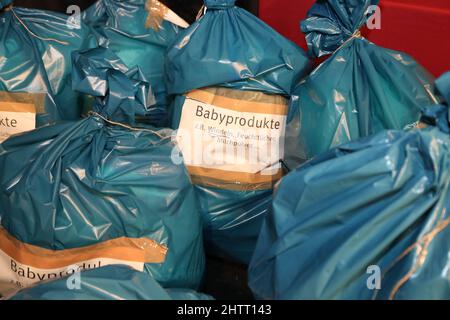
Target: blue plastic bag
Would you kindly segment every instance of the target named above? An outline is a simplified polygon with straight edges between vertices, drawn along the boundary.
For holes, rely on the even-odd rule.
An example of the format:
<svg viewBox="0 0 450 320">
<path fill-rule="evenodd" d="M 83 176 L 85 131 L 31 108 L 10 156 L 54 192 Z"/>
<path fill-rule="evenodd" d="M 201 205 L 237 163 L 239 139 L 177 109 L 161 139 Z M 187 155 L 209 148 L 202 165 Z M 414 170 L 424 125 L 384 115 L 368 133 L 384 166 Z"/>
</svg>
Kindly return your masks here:
<svg viewBox="0 0 450 320">
<path fill-rule="evenodd" d="M 435 105 L 425 110 L 422 117 L 425 128 L 406 131 L 387 131 L 341 146 L 319 156 L 287 175 L 279 184 L 274 201 L 272 214 L 267 216 L 249 271 L 249 284 L 257 297 L 267 299 L 450 299 L 450 289 L 448 261 L 450 249 L 450 134 L 448 105 Z M 450 72 L 435 83 L 446 98 L 450 98 Z"/>
<path fill-rule="evenodd" d="M 99 44 L 107 47 L 114 51 L 126 65 L 131 66 L 138 65 L 150 83 L 155 104 L 150 108 L 145 117 L 140 117 L 140 121 L 158 126 L 168 126 L 167 108 L 171 101 L 164 82 L 164 62 L 165 52 L 170 43 L 174 41 L 180 29 L 179 25 L 188 26 L 185 22 L 157 0 L 129 0 L 125 1 L 111 0 L 99 0 L 82 13 L 82 20 L 93 28 Z"/>
<path fill-rule="evenodd" d="M 200 284 L 204 268 L 204 257 L 202 235 L 202 222 L 194 189 L 185 167 L 174 163 L 172 156 L 176 145 L 171 138 L 171 130 L 132 129 L 135 114 L 145 114 L 148 85 L 139 69 L 125 69 L 119 58 L 105 48 L 98 48 L 83 52 L 74 52 L 73 57 L 75 69 L 74 85 L 77 90 L 96 96 L 93 114 L 83 120 L 50 126 L 10 138 L 0 145 L 0 212 L 1 219 L 0 238 L 0 253 L 3 257 L 0 276 L 0 287 L 13 280 L 24 287 L 38 280 L 63 276 L 68 265 L 77 264 L 83 269 L 90 269 L 109 264 L 127 264 L 135 269 L 149 273 L 164 287 L 195 288 Z"/>
<path fill-rule="evenodd" d="M 48 11 L 15 7 L 11 7 L 5 9 L 0 15 L 0 118 L 11 117 L 17 122 L 15 128 L 0 125 L 0 135 L 6 136 L 20 132 L 28 131 L 34 128 L 61 120 L 76 120 L 80 118 L 83 103 L 83 99 L 79 93 L 73 92 L 71 85 L 71 51 L 88 48 L 96 46 L 96 41 L 90 34 L 89 28 L 82 23 L 77 24 L 66 15 Z M 10 2 L 1 2 L 0 7 Z M 31 115 L 36 114 L 35 121 Z M 10 112 L 7 116 L 3 112 Z"/>
<path fill-rule="evenodd" d="M 210 296 L 204 295 L 191 290 L 183 289 L 164 289 L 151 277 L 148 274 L 134 270 L 128 267 L 119 265 L 113 265 L 105 267 L 81 272 L 71 276 L 70 278 L 64 278 L 45 282 L 20 291 L 8 299 L 11 300 L 213 300 Z"/>
<path fill-rule="evenodd" d="M 0 0 L 0 10 L 6 7 L 12 3 L 14 1 L 10 0 Z"/>
<path fill-rule="evenodd" d="M 401 130 L 415 125 L 419 119 L 421 107 L 439 103 L 433 88 L 434 78 L 412 58 L 404 53 L 382 48 L 362 37 L 360 31 L 373 12 L 372 6 L 377 5 L 379 0 L 328 0 L 316 2 L 309 11 L 307 19 L 302 22 L 301 29 L 305 34 L 311 55 L 318 57 L 331 54 L 329 58 L 313 71 L 311 75 L 299 83 L 291 99 L 290 120 L 287 132 L 287 160 L 289 167 L 293 167 L 317 155 L 341 144 L 377 133 L 384 129 L 394 129 Z"/>
<path fill-rule="evenodd" d="M 292 84 L 299 80 L 309 69 L 310 62 L 303 51 L 250 13 L 235 6 L 235 0 L 205 0 L 206 13 L 187 29 L 181 32 L 174 44 L 168 49 L 166 61 L 166 81 L 169 93 L 176 95 L 172 110 L 172 126 L 178 130 L 178 140 L 191 176 L 197 188 L 204 218 L 207 246 L 210 253 L 245 263 L 249 262 L 260 227 L 262 219 L 270 205 L 273 185 L 282 175 L 280 161 L 283 157 L 279 142 L 283 140 L 287 111 L 287 99 L 291 91 Z M 272 150 L 264 156 L 259 153 Z M 253 161 L 250 156 L 257 154 Z"/>
</svg>

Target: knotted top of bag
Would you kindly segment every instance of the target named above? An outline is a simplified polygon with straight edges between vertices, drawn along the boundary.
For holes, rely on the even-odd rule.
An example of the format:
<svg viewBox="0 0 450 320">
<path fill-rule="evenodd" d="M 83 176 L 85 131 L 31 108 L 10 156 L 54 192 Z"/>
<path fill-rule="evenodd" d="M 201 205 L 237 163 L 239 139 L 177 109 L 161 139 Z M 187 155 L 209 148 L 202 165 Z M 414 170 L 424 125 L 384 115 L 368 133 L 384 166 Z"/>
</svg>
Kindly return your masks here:
<svg viewBox="0 0 450 320">
<path fill-rule="evenodd" d="M 422 113 L 421 122 L 427 125 L 436 126 L 442 131 L 450 134 L 450 115 L 449 111 L 450 103 L 450 72 L 447 72 L 438 79 L 436 80 L 435 84 L 437 89 L 444 99 L 444 103 L 423 108 Z"/>
<path fill-rule="evenodd" d="M 308 13 L 306 20 L 302 21 L 301 26 L 302 33 L 305 33 L 308 46 L 311 54 L 317 57 L 333 53 L 341 47 L 347 41 L 352 38 L 361 37 L 359 31 L 371 16 L 370 7 L 378 4 L 379 0 L 318 0 L 311 8 Z"/>
<path fill-rule="evenodd" d="M 282 36 L 262 21 L 247 11 L 234 5 L 235 0 L 205 0 L 206 14 L 181 33 L 167 52 L 165 66 L 167 87 L 170 94 L 183 94 L 195 89 L 213 86 L 220 86 L 240 90 L 255 90 L 270 93 L 287 95 L 291 93 L 292 85 L 309 70 L 310 62 L 303 50 Z"/>
<path fill-rule="evenodd" d="M 137 115 L 145 115 L 148 110 L 149 105 L 148 101 L 150 90 L 150 86 L 139 68 L 128 69 L 123 63 L 117 55 L 107 48 L 100 47 L 94 49 L 73 52 L 72 57 L 73 66 L 72 81 L 74 90 L 83 93 L 97 97 L 92 110 L 110 121 L 135 125 L 135 119 Z"/>
<path fill-rule="evenodd" d="M 214 10 L 221 9 L 225 9 L 234 7 L 235 5 L 236 0 L 204 0 L 204 4 L 207 9 L 216 9 Z"/>
</svg>

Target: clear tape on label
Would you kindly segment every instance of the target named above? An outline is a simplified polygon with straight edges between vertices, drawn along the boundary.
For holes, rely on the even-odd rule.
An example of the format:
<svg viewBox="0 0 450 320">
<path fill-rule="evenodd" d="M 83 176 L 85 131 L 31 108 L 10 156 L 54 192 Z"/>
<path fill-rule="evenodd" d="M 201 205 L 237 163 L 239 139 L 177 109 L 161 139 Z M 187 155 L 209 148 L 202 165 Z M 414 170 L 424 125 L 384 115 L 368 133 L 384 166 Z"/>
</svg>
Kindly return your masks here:
<svg viewBox="0 0 450 320">
<path fill-rule="evenodd" d="M 186 165 L 194 183 L 201 185 L 236 190 L 255 190 L 270 189 L 282 176 L 281 160 L 284 156 L 284 140 L 288 108 L 287 101 L 284 97 L 276 95 L 270 95 L 260 92 L 252 92 L 221 88 L 209 88 L 191 92 L 185 97 L 177 138 Z"/>
</svg>

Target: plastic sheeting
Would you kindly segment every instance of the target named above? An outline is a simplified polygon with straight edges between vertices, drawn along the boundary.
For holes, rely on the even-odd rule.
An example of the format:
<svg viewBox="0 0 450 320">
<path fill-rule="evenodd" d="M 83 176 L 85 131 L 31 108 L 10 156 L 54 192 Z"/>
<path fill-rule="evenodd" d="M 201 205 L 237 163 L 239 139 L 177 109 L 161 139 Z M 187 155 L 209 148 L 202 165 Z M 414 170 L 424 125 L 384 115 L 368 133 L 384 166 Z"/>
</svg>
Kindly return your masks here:
<svg viewBox="0 0 450 320">
<path fill-rule="evenodd" d="M 164 81 L 164 62 L 165 52 L 170 43 L 174 41 L 180 29 L 178 25 L 167 20 L 172 20 L 183 26 L 183 21 L 167 8 L 156 0 L 129 0 L 125 1 L 107 0 L 99 0 L 82 13 L 82 20 L 93 27 L 99 44 L 107 47 L 114 51 L 128 67 L 132 67 L 138 65 L 151 85 L 156 104 L 151 107 L 145 117 L 141 117 L 141 121 L 158 126 L 168 126 L 167 108 L 172 100 L 168 95 Z"/>
<path fill-rule="evenodd" d="M 33 275 L 43 271 L 43 277 L 58 273 L 70 263 L 80 263 L 87 268 L 108 264 L 112 260 L 100 260 L 105 257 L 147 272 L 165 287 L 191 288 L 199 285 L 204 269 L 204 257 L 202 237 L 202 222 L 194 189 L 185 167 L 174 163 L 170 155 L 176 146 L 171 140 L 171 130 L 132 129 L 133 115 L 146 113 L 148 85 L 139 69 L 126 70 L 119 58 L 105 48 L 98 48 L 83 52 L 74 52 L 73 59 L 76 70 L 74 88 L 97 97 L 93 114 L 84 120 L 40 128 L 29 133 L 12 137 L 0 145 L 0 210 L 1 222 L 0 235 L 7 246 L 18 246 L 30 254 L 16 256 L 18 250 L 2 250 L 7 253 L 5 261 L 16 259 L 16 264 L 26 271 L 28 263 L 35 267 Z M 14 267 L 13 277 L 19 281 L 29 281 L 20 275 L 21 270 Z"/>
<path fill-rule="evenodd" d="M 280 35 L 260 20 L 243 9 L 236 7 L 234 0 L 223 0 L 217 1 L 205 0 L 206 13 L 187 29 L 181 32 L 177 39 L 167 52 L 166 65 L 166 81 L 169 93 L 177 95 L 172 110 L 172 124 L 174 128 L 182 127 L 184 112 L 189 113 L 186 104 L 188 100 L 195 104 L 197 100 L 207 104 L 203 107 L 222 111 L 226 114 L 233 115 L 246 121 L 244 113 L 252 115 L 264 115 L 264 107 L 282 110 L 288 105 L 282 101 L 291 93 L 292 84 L 299 80 L 309 69 L 310 63 L 302 49 Z M 264 216 L 271 201 L 272 187 L 277 178 L 270 181 L 259 176 L 260 180 L 265 182 L 265 186 L 253 184 L 260 169 L 245 171 L 243 167 L 237 168 L 231 163 L 227 169 L 214 165 L 203 170 L 202 164 L 189 169 L 197 186 L 205 222 L 208 249 L 211 253 L 228 257 L 243 263 L 248 263 Z M 208 133 L 213 141 L 216 130 L 222 137 L 227 129 L 216 123 Z M 195 134 L 195 127 L 184 127 L 189 134 Z M 227 137 L 233 140 L 230 145 L 240 144 L 232 134 Z M 187 114 L 186 124 L 190 126 L 189 117 L 196 118 L 194 114 Z M 267 113 L 269 121 L 274 118 L 271 110 Z M 217 147 L 220 142 L 204 143 Z M 206 121 L 202 121 L 204 129 L 209 126 Z M 217 120 L 214 113 L 209 121 Z M 281 156 L 268 166 L 280 161 Z M 197 156 L 205 150 L 197 151 Z"/>
<path fill-rule="evenodd" d="M 273 213 L 267 216 L 249 271 L 249 284 L 256 296 L 261 298 L 288 299 L 450 299 L 450 278 L 448 261 L 450 250 L 449 208 L 450 200 L 450 134 L 448 105 L 435 105 L 425 110 L 422 119 L 425 128 L 406 131 L 388 131 L 341 146 L 321 155 L 292 172 L 283 179 L 278 187 L 273 206 Z M 435 83 L 449 102 L 450 96 L 450 72 Z"/>
<path fill-rule="evenodd" d="M 305 35 L 311 54 L 318 57 L 329 54 L 333 54 L 296 87 L 291 103 L 290 118 L 287 133 L 288 138 L 287 149 L 289 166 L 297 165 L 317 155 L 341 144 L 374 134 L 384 129 L 403 129 L 409 126 L 414 126 L 420 116 L 420 108 L 435 103 L 439 102 L 434 94 L 433 77 L 412 58 L 404 53 L 379 47 L 362 37 L 359 32 L 371 15 L 371 6 L 377 4 L 379 0 L 348 0 L 342 1 L 329 0 L 316 3 L 310 10 L 307 18 L 300 26 Z"/>
<path fill-rule="evenodd" d="M 11 0 L 0 0 L 0 10 L 9 5 L 14 1 Z"/>
<path fill-rule="evenodd" d="M 168 89 L 171 94 L 183 94 L 195 89 L 217 85 L 240 90 L 253 90 L 276 94 L 287 95 L 291 93 L 292 84 L 307 72 L 309 67 L 309 62 L 303 50 L 279 34 L 263 22 L 245 10 L 235 6 L 235 0 L 205 1 L 206 13 L 186 30 L 183 30 L 168 51 L 166 60 Z M 212 36 L 217 33 L 217 37 Z"/>
<path fill-rule="evenodd" d="M 36 125 L 41 126 L 59 120 L 76 120 L 80 118 L 83 100 L 78 93 L 71 91 L 71 51 L 88 48 L 95 46 L 95 40 L 90 35 L 89 28 L 82 23 L 77 24 L 66 15 L 48 11 L 15 7 L 11 7 L 0 14 L 0 105 L 6 103 L 32 103 L 37 114 L 36 119 Z"/>
<path fill-rule="evenodd" d="M 22 290 L 10 298 L 10 300 L 211 300 L 211 297 L 191 290 L 177 289 L 173 289 L 165 290 L 151 277 L 146 274 L 124 266 L 115 265 L 87 271 L 76 274 L 70 278 L 66 278 L 55 280 L 40 284 L 30 288 Z"/>
</svg>

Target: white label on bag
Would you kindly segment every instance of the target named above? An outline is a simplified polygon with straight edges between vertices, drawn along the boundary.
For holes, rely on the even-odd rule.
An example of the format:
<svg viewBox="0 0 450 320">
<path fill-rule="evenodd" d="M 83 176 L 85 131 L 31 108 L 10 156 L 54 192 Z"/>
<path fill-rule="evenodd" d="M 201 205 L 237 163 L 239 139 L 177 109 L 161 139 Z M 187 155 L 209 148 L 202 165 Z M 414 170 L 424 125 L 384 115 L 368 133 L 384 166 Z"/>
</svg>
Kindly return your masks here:
<svg viewBox="0 0 450 320">
<path fill-rule="evenodd" d="M 11 236 L 4 228 L 0 227 L 0 296 L 5 296 L 18 289 L 27 287 L 40 281 L 62 278 L 70 275 L 75 272 L 93 269 L 115 264 L 126 265 L 138 271 L 144 271 L 144 263 L 164 263 L 167 252 L 167 248 L 148 238 L 131 238 L 123 237 L 109 240 L 89 246 L 77 248 L 60 250 L 51 250 L 24 243 Z"/>
<path fill-rule="evenodd" d="M 22 109 L 26 110 L 31 108 L 28 105 L 19 103 L 5 102 L 0 102 L 0 142 L 2 142 L 7 138 L 12 135 L 28 131 L 35 129 L 36 125 L 35 126 L 36 112 L 16 111 L 7 111 L 5 110 L 12 109 L 10 110 L 23 108 Z M 30 105 L 31 106 L 34 110 L 34 105 Z"/>
<path fill-rule="evenodd" d="M 118 265 L 116 264 L 126 265 L 138 271 L 144 271 L 144 263 L 111 259 L 107 258 L 101 258 L 78 262 L 70 266 L 66 266 L 62 268 L 48 269 L 42 269 L 20 263 L 9 256 L 0 250 L 0 294 L 5 296 L 12 291 L 15 290 L 28 287 L 38 282 L 48 280 L 57 279 L 69 276 L 75 272 L 79 272 L 98 268 L 110 265 Z M 75 265 L 77 269 L 73 268 Z"/>
<path fill-rule="evenodd" d="M 190 97 L 196 97 L 209 93 L 197 91 L 187 97 L 183 106 L 181 119 L 177 136 L 177 140 L 185 162 L 191 174 L 205 175 L 218 180 L 224 179 L 240 183 L 251 183 L 255 181 L 253 175 L 260 175 L 265 176 L 269 179 L 280 172 L 280 161 L 284 156 L 284 140 L 287 116 L 286 115 L 287 109 L 285 105 L 244 101 L 223 97 L 214 97 L 214 104 L 209 104 Z M 204 171 L 200 169 L 213 169 Z"/>
</svg>

